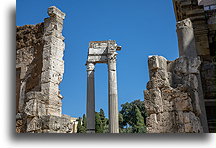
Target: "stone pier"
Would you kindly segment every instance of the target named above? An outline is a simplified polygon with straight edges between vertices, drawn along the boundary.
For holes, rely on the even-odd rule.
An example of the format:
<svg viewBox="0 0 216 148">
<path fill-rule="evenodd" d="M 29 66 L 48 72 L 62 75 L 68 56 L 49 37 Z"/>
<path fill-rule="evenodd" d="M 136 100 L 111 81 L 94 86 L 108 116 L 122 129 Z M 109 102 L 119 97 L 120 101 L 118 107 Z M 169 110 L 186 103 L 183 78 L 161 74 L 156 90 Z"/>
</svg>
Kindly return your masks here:
<svg viewBox="0 0 216 148">
<path fill-rule="evenodd" d="M 16 118 L 16 133 L 72 133 L 76 132 L 77 123 L 76 119 L 66 115 L 62 114 L 62 101 L 63 97 L 60 93 L 59 85 L 63 79 L 64 69 L 64 61 L 63 59 L 65 47 L 64 38 L 62 34 L 63 26 L 63 21 L 66 15 L 62 11 L 54 6 L 48 8 L 48 13 L 49 17 L 45 18 L 44 22 L 34 25 L 17 26 L 16 39 L 16 99 L 17 103 Z"/>
<path fill-rule="evenodd" d="M 88 77 L 87 80 L 87 127 L 87 132 L 90 133 L 94 133 L 95 131 L 95 102 L 94 81 L 94 65 L 97 63 L 104 63 L 108 64 L 108 90 L 109 110 L 109 132 L 112 133 L 119 133 L 118 109 L 118 101 L 117 86 L 116 65 L 116 60 L 117 50 L 121 50 L 121 47 L 117 45 L 115 41 L 114 40 L 111 40 L 107 41 L 94 41 L 90 42 L 89 47 L 87 63 L 86 62 L 87 68 Z"/>
</svg>

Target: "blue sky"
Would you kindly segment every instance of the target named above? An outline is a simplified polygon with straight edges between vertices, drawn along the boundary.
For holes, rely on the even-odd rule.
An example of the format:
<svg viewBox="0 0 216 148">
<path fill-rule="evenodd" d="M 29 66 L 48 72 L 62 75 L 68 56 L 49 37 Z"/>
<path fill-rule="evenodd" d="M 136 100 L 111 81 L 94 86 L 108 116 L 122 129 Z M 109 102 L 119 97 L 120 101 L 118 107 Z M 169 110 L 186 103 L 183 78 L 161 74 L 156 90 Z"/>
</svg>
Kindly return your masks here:
<svg viewBox="0 0 216 148">
<path fill-rule="evenodd" d="M 171 0 L 159 0 L 155 1 L 149 0 L 90 0 L 17 0 L 16 17 L 16 25 L 21 26 L 27 24 L 36 24 L 42 22 L 44 18 L 48 17 L 47 12 L 47 8 L 51 6 L 56 6 L 67 14 L 64 23 L 63 35 L 65 38 L 65 42 L 66 46 L 64 55 L 65 65 L 65 71 L 62 83 L 60 85 L 61 93 L 64 97 L 63 102 L 63 113 L 75 117 L 82 116 L 86 111 L 86 80 L 87 80 L 85 63 L 87 58 L 88 45 L 89 41 L 96 41 L 112 39 L 117 41 L 118 45 L 122 45 L 122 50 L 118 52 L 117 61 L 118 94 L 119 100 L 119 110 L 121 104 L 138 99 L 144 100 L 143 90 L 146 90 L 146 84 L 149 80 L 147 59 L 149 55 L 160 55 L 165 57 L 169 60 L 173 60 L 178 57 L 177 38 L 175 28 L 175 19 L 173 7 Z M 103 108 L 106 114 L 108 113 L 108 101 L 107 64 L 97 64 L 95 70 L 96 112 L 101 108 Z"/>
</svg>

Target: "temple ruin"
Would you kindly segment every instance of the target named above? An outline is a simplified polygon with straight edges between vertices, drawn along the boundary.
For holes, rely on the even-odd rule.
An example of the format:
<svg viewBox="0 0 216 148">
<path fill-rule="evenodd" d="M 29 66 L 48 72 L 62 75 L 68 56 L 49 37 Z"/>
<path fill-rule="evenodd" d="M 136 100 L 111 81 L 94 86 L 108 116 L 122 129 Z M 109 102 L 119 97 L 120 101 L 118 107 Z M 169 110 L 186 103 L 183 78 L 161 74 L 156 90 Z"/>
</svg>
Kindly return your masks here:
<svg viewBox="0 0 216 148">
<path fill-rule="evenodd" d="M 121 47 L 117 45 L 115 41 L 113 40 L 110 40 L 106 41 L 93 41 L 89 43 L 88 57 L 86 62 L 87 68 L 87 108 L 86 112 L 87 118 L 87 132 L 90 133 L 94 133 L 95 131 L 95 102 L 94 81 L 94 72 L 95 64 L 100 63 L 106 63 L 108 66 L 108 90 L 109 110 L 109 132 L 112 133 L 119 133 L 118 109 L 118 105 L 117 84 L 116 63 L 116 61 L 117 51 L 121 50 Z"/>
<path fill-rule="evenodd" d="M 216 40 L 215 36 L 216 28 L 216 0 L 173 0 L 174 9 L 176 20 L 176 31 L 178 39 L 179 57 L 173 61 L 169 61 L 164 57 L 156 55 L 149 56 L 148 60 L 149 74 L 149 81 L 144 92 L 145 103 L 145 107 L 147 114 L 146 124 L 148 133 L 201 133 L 216 132 L 216 85 L 215 64 Z M 48 13 L 49 17 L 44 19 L 44 22 L 34 25 L 17 26 L 16 39 L 16 133 L 76 133 L 77 127 L 77 119 L 66 115 L 62 114 L 62 101 L 63 97 L 60 93 L 59 86 L 63 78 L 64 70 L 64 61 L 63 59 L 65 46 L 64 39 L 62 32 L 65 13 L 54 6 L 48 8 Z M 119 133 L 117 80 L 116 71 L 116 59 L 117 51 L 121 50 L 114 40 L 108 40 L 106 41 L 91 41 L 89 44 L 88 55 L 86 63 L 87 69 L 87 99 L 86 103 L 87 125 L 87 133 L 95 133 L 95 101 L 94 78 L 94 71 L 96 63 L 106 63 L 108 66 L 108 84 L 109 114 L 109 129 L 110 133 Z"/>
<path fill-rule="evenodd" d="M 48 9 L 48 15 L 51 17 L 45 18 L 44 22 L 34 25 L 17 26 L 16 43 L 16 133 L 23 133 L 27 132 L 34 133 L 75 133 L 77 123 L 76 118 L 73 118 L 67 115 L 62 114 L 62 100 L 63 98 L 60 93 L 59 85 L 62 80 L 64 69 L 63 53 L 65 47 L 64 42 L 64 38 L 62 35 L 63 21 L 66 15 L 54 6 L 49 8 Z"/>
<path fill-rule="evenodd" d="M 215 58 L 216 44 L 215 35 L 216 25 L 215 16 L 216 4 L 215 0 L 173 0 L 174 9 L 177 21 L 176 30 L 178 39 L 179 51 L 179 58 L 174 61 L 169 61 L 160 56 L 150 56 L 148 61 L 149 67 L 149 72 L 150 80 L 147 85 L 147 89 L 144 93 L 145 97 L 145 106 L 148 114 L 147 121 L 147 129 L 148 133 L 201 133 L 216 132 L 216 87 L 215 83 L 216 79 L 215 70 Z"/>
</svg>

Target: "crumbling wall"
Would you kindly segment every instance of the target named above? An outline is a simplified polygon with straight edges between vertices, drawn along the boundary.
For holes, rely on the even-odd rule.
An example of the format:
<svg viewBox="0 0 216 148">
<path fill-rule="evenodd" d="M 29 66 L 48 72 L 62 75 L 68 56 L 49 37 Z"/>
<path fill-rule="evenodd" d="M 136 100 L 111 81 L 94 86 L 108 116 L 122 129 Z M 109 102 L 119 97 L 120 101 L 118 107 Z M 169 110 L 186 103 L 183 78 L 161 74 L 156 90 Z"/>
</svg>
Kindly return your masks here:
<svg viewBox="0 0 216 148">
<path fill-rule="evenodd" d="M 62 36 L 63 22 L 65 14 L 55 7 L 53 6 L 48 9 L 48 13 L 49 17 L 44 20 L 44 22 L 36 25 L 28 25 L 17 27 L 17 31 L 16 64 L 16 75 L 17 79 L 16 88 L 16 99 L 17 103 L 16 122 L 16 132 L 21 133 L 27 132 L 38 133 L 66 133 L 73 132 L 73 122 L 69 116 L 62 115 L 62 97 L 60 93 L 59 86 L 60 82 L 62 81 L 64 70 L 63 52 L 65 47 L 64 42 L 64 37 Z"/>
<path fill-rule="evenodd" d="M 202 83 L 202 89 L 203 89 L 205 105 L 208 121 L 209 132 L 216 132 L 216 115 L 215 117 L 216 111 L 216 87 L 215 83 L 216 79 L 215 71 L 216 67 L 215 57 L 216 49 L 216 39 L 215 35 L 216 31 L 216 20 L 215 22 L 216 17 L 215 13 L 216 7 L 216 0 L 173 0 L 173 2 L 176 18 L 177 21 L 181 21 L 188 18 L 192 21 L 195 39 L 197 55 L 200 57 L 201 61 L 200 71 Z"/>
<path fill-rule="evenodd" d="M 147 84 L 147 90 L 144 91 L 145 99 L 145 107 L 148 115 L 146 124 L 148 133 L 199 133 L 203 132 L 200 119 L 199 117 L 201 113 L 199 102 L 199 85 L 198 81 L 199 77 L 199 70 L 200 62 L 199 58 L 193 58 L 181 57 L 173 61 L 167 61 L 164 57 L 158 56 L 150 56 L 148 61 L 150 80 Z"/>
</svg>

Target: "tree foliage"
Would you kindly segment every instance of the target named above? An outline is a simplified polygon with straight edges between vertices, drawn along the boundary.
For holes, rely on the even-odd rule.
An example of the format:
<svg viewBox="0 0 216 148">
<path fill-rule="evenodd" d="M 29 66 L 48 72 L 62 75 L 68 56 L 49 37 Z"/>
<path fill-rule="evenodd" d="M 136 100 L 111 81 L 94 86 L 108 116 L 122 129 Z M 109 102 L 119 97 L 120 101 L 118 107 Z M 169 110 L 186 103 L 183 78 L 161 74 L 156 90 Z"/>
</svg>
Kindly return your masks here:
<svg viewBox="0 0 216 148">
<path fill-rule="evenodd" d="M 145 122 L 146 114 L 144 104 L 144 102 L 139 100 L 136 100 L 130 103 L 126 102 L 126 103 L 121 105 L 122 109 L 120 111 L 119 121 L 120 131 L 122 132 L 129 133 L 127 132 L 140 133 L 144 133 L 146 131 Z"/>
<path fill-rule="evenodd" d="M 95 112 L 95 133 L 103 133 L 102 124 L 100 117 L 100 114 L 97 112 Z"/>
<path fill-rule="evenodd" d="M 119 129 L 120 133 L 145 133 L 146 131 L 145 121 L 146 115 L 144 104 L 144 102 L 139 100 L 135 100 L 135 101 L 128 103 L 127 101 L 126 103 L 121 105 L 121 109 L 119 113 Z M 99 112 L 95 112 L 95 132 L 98 133 L 109 133 L 109 121 L 106 117 L 104 112 L 101 108 Z M 80 133 L 86 133 L 87 126 L 85 113 L 82 118 L 83 119 L 79 118 L 78 127 L 76 128 L 78 128 L 77 132 Z"/>
<path fill-rule="evenodd" d="M 82 118 L 79 117 L 78 122 L 77 129 L 77 133 L 86 133 L 86 131 L 83 125 L 82 124 Z"/>
</svg>

